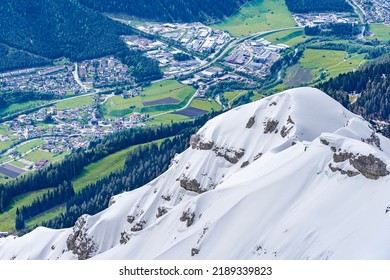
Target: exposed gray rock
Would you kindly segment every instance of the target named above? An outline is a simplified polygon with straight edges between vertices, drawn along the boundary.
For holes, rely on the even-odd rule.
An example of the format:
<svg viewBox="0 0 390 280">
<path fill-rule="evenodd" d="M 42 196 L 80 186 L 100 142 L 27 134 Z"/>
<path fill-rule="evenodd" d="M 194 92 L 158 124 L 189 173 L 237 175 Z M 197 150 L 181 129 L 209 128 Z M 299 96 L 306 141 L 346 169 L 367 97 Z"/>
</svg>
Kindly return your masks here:
<svg viewBox="0 0 390 280">
<path fill-rule="evenodd" d="M 192 191 L 199 193 L 203 193 L 204 191 L 204 190 L 200 188 L 200 183 L 195 179 L 190 180 L 190 179 L 185 177 L 180 180 L 180 187 L 181 187 L 187 190 Z"/>
<path fill-rule="evenodd" d="M 320 139 L 320 142 L 323 144 L 328 146 L 330 144 L 329 141 L 328 141 L 324 139 Z"/>
<path fill-rule="evenodd" d="M 195 256 L 195 255 L 199 254 L 200 250 L 201 249 L 193 248 L 191 250 L 191 256 Z"/>
<path fill-rule="evenodd" d="M 255 116 L 252 116 L 248 121 L 246 125 L 246 128 L 250 128 L 254 125 L 255 121 Z"/>
<path fill-rule="evenodd" d="M 128 215 L 127 218 L 127 222 L 131 224 L 134 222 L 135 218 L 133 215 Z"/>
<path fill-rule="evenodd" d="M 344 175 L 347 175 L 349 177 L 353 177 L 358 175 L 361 173 L 351 170 L 344 170 L 338 167 L 333 167 L 331 163 L 330 162 L 329 167 L 333 172 L 339 172 Z"/>
<path fill-rule="evenodd" d="M 222 157 L 223 157 L 228 161 L 233 164 L 235 164 L 244 156 L 245 152 L 245 150 L 241 148 L 237 150 L 234 150 L 230 148 L 219 148 L 217 147 L 212 150 L 216 153 L 217 156 Z"/>
<path fill-rule="evenodd" d="M 170 201 L 171 200 L 171 196 L 169 195 L 161 195 L 161 198 L 165 200 L 166 201 Z M 177 180 L 179 180 L 178 178 Z"/>
<path fill-rule="evenodd" d="M 364 176 L 367 178 L 371 179 L 375 179 L 375 180 L 381 177 L 389 175 L 390 173 L 387 169 L 387 165 L 381 160 L 377 158 L 371 154 L 367 155 L 369 156 L 360 155 L 356 158 L 352 159 L 350 159 L 350 163 Z"/>
<path fill-rule="evenodd" d="M 131 237 L 131 236 L 127 231 L 123 231 L 122 233 L 121 231 L 120 244 L 122 245 L 127 244 Z"/>
<path fill-rule="evenodd" d="M 279 121 L 275 120 L 269 120 L 265 123 L 264 134 L 269 133 L 270 133 L 274 132 L 277 127 L 277 126 L 279 123 Z"/>
<path fill-rule="evenodd" d="M 294 126 L 292 126 L 288 128 L 285 126 L 283 126 L 280 133 L 283 138 L 285 138 L 289 133 L 293 127 Z"/>
<path fill-rule="evenodd" d="M 249 161 L 246 161 L 242 163 L 241 168 L 243 168 L 249 165 Z"/>
<path fill-rule="evenodd" d="M 204 141 L 202 140 L 200 135 L 196 134 L 191 136 L 190 143 L 192 149 L 209 150 L 213 149 L 214 143 L 213 141 Z"/>
<path fill-rule="evenodd" d="M 261 153 L 257 153 L 259 154 L 255 155 L 253 159 L 254 161 L 260 158 L 263 154 Z"/>
<path fill-rule="evenodd" d="M 136 223 L 130 230 L 133 232 L 141 231 L 143 228 L 144 224 L 146 224 L 146 221 L 140 221 Z"/>
<path fill-rule="evenodd" d="M 295 124 L 295 123 L 292 119 L 290 115 L 289 114 L 287 121 L 288 124 Z"/>
<path fill-rule="evenodd" d="M 187 211 L 183 212 L 182 216 L 180 217 L 180 221 L 185 222 L 186 222 L 186 226 L 189 227 L 193 224 L 195 216 L 195 213 L 193 212 L 189 209 Z"/>
<path fill-rule="evenodd" d="M 158 218 L 166 214 L 167 212 L 168 214 L 168 210 L 164 207 L 158 207 L 158 211 L 156 215 L 156 218 Z"/>
<path fill-rule="evenodd" d="M 73 233 L 68 236 L 66 243 L 67 249 L 77 256 L 79 260 L 84 260 L 90 258 L 96 250 L 96 243 L 92 239 L 92 238 L 88 236 L 87 231 L 85 227 L 86 223 L 86 218 L 82 215 L 76 222 L 73 228 Z"/>
<path fill-rule="evenodd" d="M 352 153 L 343 152 L 339 153 L 333 153 L 333 159 L 335 163 L 342 162 L 348 160 L 350 164 L 364 176 L 367 178 L 375 180 L 385 176 L 389 175 L 390 173 L 387 169 L 387 165 L 383 161 L 371 154 L 367 155 L 355 155 Z"/>
</svg>

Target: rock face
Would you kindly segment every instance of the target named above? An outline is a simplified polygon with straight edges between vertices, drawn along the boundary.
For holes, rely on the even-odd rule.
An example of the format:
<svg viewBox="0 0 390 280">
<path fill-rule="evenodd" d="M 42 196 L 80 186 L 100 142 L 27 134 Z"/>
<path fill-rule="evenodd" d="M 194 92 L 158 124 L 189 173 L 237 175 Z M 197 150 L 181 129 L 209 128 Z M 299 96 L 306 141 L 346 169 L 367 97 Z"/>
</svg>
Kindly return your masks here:
<svg viewBox="0 0 390 280">
<path fill-rule="evenodd" d="M 84 215 L 78 219 L 73 228 L 73 233 L 69 235 L 66 241 L 67 249 L 77 256 L 79 260 L 84 260 L 90 258 L 96 250 L 96 245 L 92 238 L 88 236 L 85 226 L 86 224 L 86 219 Z"/>
<path fill-rule="evenodd" d="M 190 141 L 190 145 L 192 149 L 209 150 L 213 149 L 214 143 L 213 141 L 204 141 L 202 140 L 200 135 L 198 134 L 194 134 L 196 135 L 192 135 Z"/>
<path fill-rule="evenodd" d="M 390 173 L 387 169 L 387 165 L 380 159 L 371 154 L 367 155 L 356 155 L 352 153 L 348 152 L 342 152 L 333 154 L 333 159 L 335 163 L 339 163 L 347 161 L 361 174 L 367 178 L 370 179 L 376 180 L 382 177 L 389 175 Z M 330 164 L 329 166 L 333 172 L 339 171 L 343 174 L 347 174 L 349 176 L 356 176 L 358 173 L 351 171 L 349 173 L 349 170 L 341 172 L 341 168 L 334 167 Z"/>
<path fill-rule="evenodd" d="M 359 172 L 367 178 L 371 179 L 375 179 L 389 175 L 390 173 L 387 169 L 387 167 L 385 163 L 371 154 L 367 155 L 369 156 L 360 155 L 356 158 L 351 159 L 350 162 Z"/>
<path fill-rule="evenodd" d="M 265 134 L 274 132 L 277 127 L 279 123 L 279 121 L 277 120 L 269 120 L 265 123 L 264 134 Z"/>
<path fill-rule="evenodd" d="M 189 178 L 184 177 L 184 178 L 180 180 L 180 187 L 181 187 L 189 191 L 193 191 L 199 193 L 201 193 L 205 191 L 200 188 L 200 183 L 195 179 L 190 180 Z"/>
<path fill-rule="evenodd" d="M 246 125 L 246 128 L 252 128 L 253 124 L 254 126 L 255 120 L 255 116 L 252 116 L 248 121 Z"/>
<path fill-rule="evenodd" d="M 186 210 L 188 211 L 183 212 L 182 216 L 180 217 L 180 221 L 185 222 L 186 222 L 186 226 L 189 227 L 193 224 L 195 217 L 195 213 L 190 211 L 190 209 Z"/>
<path fill-rule="evenodd" d="M 240 149 L 224 148 L 226 147 L 219 148 L 217 147 L 213 149 L 213 150 L 218 157 L 222 157 L 226 159 L 228 161 L 233 164 L 235 164 L 244 156 L 245 152 L 245 150 L 241 148 Z"/>
</svg>

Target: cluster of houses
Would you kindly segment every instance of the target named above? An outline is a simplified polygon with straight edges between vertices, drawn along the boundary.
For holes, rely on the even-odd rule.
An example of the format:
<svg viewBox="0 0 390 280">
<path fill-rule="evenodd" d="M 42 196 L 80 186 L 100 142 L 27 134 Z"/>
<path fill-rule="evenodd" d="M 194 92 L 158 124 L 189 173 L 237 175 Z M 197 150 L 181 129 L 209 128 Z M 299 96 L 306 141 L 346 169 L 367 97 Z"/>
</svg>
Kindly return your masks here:
<svg viewBox="0 0 390 280">
<path fill-rule="evenodd" d="M 257 77 L 262 78 L 266 77 L 269 73 L 272 66 L 281 57 L 280 52 L 290 47 L 284 44 L 279 44 L 275 45 L 268 41 L 263 38 L 253 40 L 248 40 L 241 44 L 235 49 L 225 58 L 224 65 L 233 68 L 238 71 L 245 73 L 250 74 Z"/>
<path fill-rule="evenodd" d="M 130 47 L 136 48 L 145 51 L 147 56 L 158 61 L 159 65 L 163 72 L 165 77 L 171 77 L 188 72 L 196 68 L 200 64 L 200 60 L 195 58 L 183 61 L 179 61 L 174 58 L 176 54 L 182 53 L 180 50 L 173 48 L 162 42 L 157 40 L 154 41 L 146 38 L 133 35 L 135 36 L 122 36 L 122 38 L 126 43 Z"/>
<path fill-rule="evenodd" d="M 222 31 L 213 29 L 200 23 L 166 23 L 164 24 L 146 24 L 137 26 L 139 30 L 152 34 L 158 34 L 166 38 L 174 41 L 180 44 L 187 49 L 193 51 L 200 53 L 205 53 L 210 54 L 218 51 L 227 43 L 232 39 L 229 33 Z"/>
<path fill-rule="evenodd" d="M 73 75 L 74 66 L 70 65 L 60 65 L 56 66 L 39 68 L 33 68 L 9 72 L 4 73 L 0 73 L 0 91 L 35 91 L 53 93 L 64 95 L 68 93 L 83 93 L 84 89 L 77 83 Z"/>
<path fill-rule="evenodd" d="M 355 0 L 356 4 L 359 5 L 360 8 L 364 10 L 366 21 L 369 23 L 383 23 L 389 26 L 390 26 L 390 1 L 388 0 Z"/>
<path fill-rule="evenodd" d="M 134 79 L 129 72 L 128 66 L 122 63 L 116 59 L 112 56 L 100 58 L 98 59 L 88 60 L 81 62 L 78 66 L 78 74 L 80 78 L 84 85 L 95 88 L 110 87 L 121 85 L 126 85 L 134 83 Z"/>
<path fill-rule="evenodd" d="M 330 23 L 358 23 L 358 18 L 352 14 L 350 13 L 297 13 L 292 15 L 294 16 L 293 17 L 299 26 L 312 26 L 325 24 Z"/>
</svg>

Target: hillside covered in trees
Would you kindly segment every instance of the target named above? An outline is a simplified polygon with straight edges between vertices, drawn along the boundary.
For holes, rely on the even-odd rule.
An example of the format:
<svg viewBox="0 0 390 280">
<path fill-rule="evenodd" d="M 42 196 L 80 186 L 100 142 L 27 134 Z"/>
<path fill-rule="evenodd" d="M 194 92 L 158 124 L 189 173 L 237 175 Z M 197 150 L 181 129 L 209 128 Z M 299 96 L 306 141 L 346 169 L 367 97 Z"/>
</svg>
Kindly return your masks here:
<svg viewBox="0 0 390 280">
<path fill-rule="evenodd" d="M 186 22 L 203 21 L 207 21 L 211 19 L 221 19 L 232 14 L 239 9 L 240 6 L 248 0 L 226 0 L 222 1 L 218 0 L 199 0 L 195 1 L 191 0 L 160 0 L 156 1 L 144 0 L 79 0 L 80 3 L 88 7 L 101 12 L 116 13 L 121 13 L 140 18 L 158 21 L 181 21 Z"/>
<path fill-rule="evenodd" d="M 70 0 L 61 0 L 57 1 L 45 0 L 30 1 L 24 0 L 3 0 L 0 6 L 0 62 L 0 71 L 18 68 L 35 66 L 50 63 L 49 59 L 53 59 L 61 57 L 66 57 L 72 60 L 81 60 L 115 53 L 125 47 L 119 36 L 125 34 L 132 34 L 132 29 L 124 24 L 110 20 L 99 13 L 86 8 Z"/>
<path fill-rule="evenodd" d="M 291 12 L 298 13 L 322 12 L 353 12 L 353 8 L 344 0 L 299 0 L 301 1 L 293 0 L 286 0 L 286 4 L 288 8 Z"/>
<path fill-rule="evenodd" d="M 335 78 L 331 78 L 329 81 L 319 85 L 318 87 L 325 92 L 326 92 L 350 110 L 370 120 L 379 120 L 389 122 L 390 120 L 390 56 L 387 56 L 379 58 L 373 62 L 368 64 L 362 69 L 344 74 L 342 74 Z M 357 100 L 352 105 L 349 101 L 349 94 L 357 94 Z M 390 135 L 389 130 L 385 130 L 384 133 L 388 136 Z"/>
</svg>

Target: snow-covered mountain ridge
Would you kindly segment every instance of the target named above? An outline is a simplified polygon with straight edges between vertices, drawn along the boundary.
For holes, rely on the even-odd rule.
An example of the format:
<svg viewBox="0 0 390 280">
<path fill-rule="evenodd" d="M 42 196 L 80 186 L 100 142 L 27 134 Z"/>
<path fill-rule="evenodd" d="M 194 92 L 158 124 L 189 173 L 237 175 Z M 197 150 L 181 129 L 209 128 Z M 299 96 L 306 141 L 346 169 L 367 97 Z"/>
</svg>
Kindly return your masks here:
<svg viewBox="0 0 390 280">
<path fill-rule="evenodd" d="M 390 259 L 390 251 L 384 246 L 390 242 L 390 199 L 390 140 L 374 132 L 370 125 L 359 116 L 353 114 L 322 92 L 311 88 L 296 88 L 234 109 L 211 120 L 191 138 L 190 148 L 174 158 L 168 171 L 140 189 L 115 196 L 111 201 L 109 208 L 94 216 L 83 215 L 73 228 L 58 230 L 39 228 L 21 238 L 9 237 L 0 239 L 0 259 L 84 259 L 88 258 L 107 259 Z"/>
</svg>

